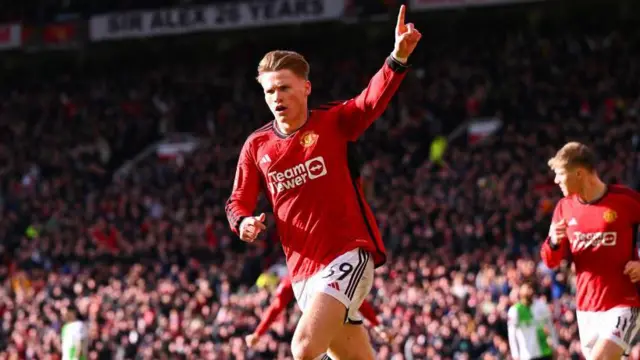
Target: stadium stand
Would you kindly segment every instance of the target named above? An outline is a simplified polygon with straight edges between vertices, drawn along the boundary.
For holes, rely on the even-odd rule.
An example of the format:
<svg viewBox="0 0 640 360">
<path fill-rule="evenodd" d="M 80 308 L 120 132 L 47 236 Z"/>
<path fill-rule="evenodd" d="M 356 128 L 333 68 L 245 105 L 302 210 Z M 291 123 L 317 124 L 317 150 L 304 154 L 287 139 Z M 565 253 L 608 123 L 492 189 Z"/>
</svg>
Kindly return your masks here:
<svg viewBox="0 0 640 360">
<path fill-rule="evenodd" d="M 169 55 L 109 64 L 120 52 L 85 68 L 19 78 L 8 73 L 0 106 L 0 359 L 61 359 L 60 329 L 65 312 L 75 308 L 90 326 L 90 359 L 290 359 L 289 343 L 300 312 L 292 305 L 254 349 L 247 349 L 242 337 L 253 331 L 269 301 L 271 287 L 255 286 L 256 278 L 282 262 L 275 228 L 254 244 L 246 245 L 233 236 L 225 223 L 223 205 L 232 184 L 234 166 L 243 138 L 270 118 L 254 78 L 257 59 L 269 48 L 288 46 L 309 55 L 316 103 L 353 96 L 387 55 L 391 45 L 376 23 L 363 26 L 338 24 L 298 29 L 296 33 L 279 29 L 252 40 L 240 34 L 233 44 L 210 55 Z M 379 359 L 509 359 L 506 316 L 521 281 L 536 279 L 541 294 L 551 303 L 561 342 L 556 354 L 562 359 L 581 359 L 573 303 L 574 280 L 570 263 L 555 272 L 543 267 L 536 250 L 546 235 L 553 206 L 559 195 L 545 161 L 565 140 L 578 140 L 593 144 L 604 160 L 601 170 L 606 181 L 640 186 L 640 31 L 621 22 L 588 32 L 571 29 L 517 26 L 509 34 L 470 13 L 450 34 L 427 34 L 413 62 L 413 69 L 387 112 L 367 132 L 359 145 L 365 161 L 362 171 L 365 187 L 390 253 L 389 263 L 378 270 L 370 299 L 380 311 L 380 322 L 397 333 L 391 344 L 373 337 Z M 439 135 L 448 139 L 443 158 L 432 154 Z M 140 51 L 167 51 L 178 45 L 141 45 Z M 630 359 L 640 359 L 640 347 L 634 347 Z M 175 151 L 174 144 L 188 144 L 188 151 Z M 487 26 L 470 31 L 469 24 Z"/>
</svg>

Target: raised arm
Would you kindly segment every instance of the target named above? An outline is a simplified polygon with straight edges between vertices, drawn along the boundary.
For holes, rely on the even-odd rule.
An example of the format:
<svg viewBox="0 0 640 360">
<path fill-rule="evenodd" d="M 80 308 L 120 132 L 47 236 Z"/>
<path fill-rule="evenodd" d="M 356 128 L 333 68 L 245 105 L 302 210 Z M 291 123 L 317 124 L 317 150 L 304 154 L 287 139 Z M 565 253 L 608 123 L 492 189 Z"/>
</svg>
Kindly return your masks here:
<svg viewBox="0 0 640 360">
<path fill-rule="evenodd" d="M 383 66 L 373 77 L 366 88 L 356 97 L 343 103 L 340 107 L 339 127 L 349 141 L 354 141 L 370 126 L 373 121 L 382 115 L 391 99 L 397 90 L 408 69 L 407 62 L 409 57 L 414 50 L 421 37 L 420 32 L 414 28 L 413 24 L 405 24 L 405 6 L 402 5 L 399 12 L 395 33 L 395 44 L 393 52 L 386 60 Z"/>
</svg>

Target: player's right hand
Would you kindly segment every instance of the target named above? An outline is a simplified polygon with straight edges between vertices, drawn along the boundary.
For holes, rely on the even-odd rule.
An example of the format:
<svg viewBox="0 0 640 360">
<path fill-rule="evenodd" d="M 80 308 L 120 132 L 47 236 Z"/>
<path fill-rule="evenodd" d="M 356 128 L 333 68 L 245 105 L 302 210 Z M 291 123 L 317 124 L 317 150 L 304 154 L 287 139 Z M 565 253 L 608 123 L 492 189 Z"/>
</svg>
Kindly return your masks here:
<svg viewBox="0 0 640 360">
<path fill-rule="evenodd" d="M 248 242 L 253 242 L 258 236 L 262 231 L 266 229 L 264 222 L 266 219 L 266 215 L 263 213 L 258 216 L 253 216 L 244 218 L 241 223 L 239 229 L 239 235 L 241 240 Z"/>
<path fill-rule="evenodd" d="M 636 282 L 640 281 L 640 261 L 630 261 L 625 265 L 624 274 L 629 276 L 631 281 L 635 283 Z"/>
<path fill-rule="evenodd" d="M 245 337 L 245 341 L 247 345 L 247 347 L 252 348 L 258 343 L 259 337 L 255 334 L 250 334 Z"/>
<path fill-rule="evenodd" d="M 556 245 L 560 243 L 563 239 L 567 237 L 567 224 L 565 220 L 566 219 L 562 219 L 557 222 L 551 224 L 549 232 L 549 236 L 551 239 L 552 244 Z"/>
</svg>

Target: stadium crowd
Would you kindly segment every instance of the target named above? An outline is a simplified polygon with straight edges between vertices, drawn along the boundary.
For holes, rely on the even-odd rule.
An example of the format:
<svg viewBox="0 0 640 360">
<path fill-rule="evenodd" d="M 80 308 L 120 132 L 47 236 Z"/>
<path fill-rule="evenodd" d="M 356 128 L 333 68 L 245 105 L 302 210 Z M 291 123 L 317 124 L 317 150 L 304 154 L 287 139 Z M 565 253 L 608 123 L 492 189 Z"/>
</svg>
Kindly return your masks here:
<svg viewBox="0 0 640 360">
<path fill-rule="evenodd" d="M 270 117 L 254 78 L 255 63 L 267 45 L 253 47 L 242 44 L 227 53 L 238 64 L 232 70 L 214 62 L 195 67 L 159 66 L 135 75 L 53 79 L 48 83 L 7 90 L 0 103 L 0 255 L 0 300 L 0 359 L 59 359 L 61 326 L 68 312 L 78 312 L 90 325 L 90 359 L 288 359 L 289 344 L 299 313 L 293 305 L 254 349 L 247 349 L 242 337 L 253 331 L 270 299 L 270 288 L 255 287 L 256 277 L 282 260 L 275 230 L 249 246 L 231 235 L 222 210 L 232 184 L 234 166 L 243 138 Z M 380 321 L 397 336 L 388 344 L 372 334 L 380 359 L 509 359 L 506 316 L 521 281 L 535 278 L 539 292 L 552 307 L 561 345 L 556 351 L 560 359 L 578 359 L 580 354 L 572 297 L 574 286 L 569 264 L 554 273 L 540 264 L 536 248 L 545 238 L 553 205 L 560 195 L 545 162 L 565 140 L 581 140 L 594 145 L 603 159 L 600 171 L 606 181 L 638 185 L 640 170 L 640 39 L 637 33 L 611 32 L 598 35 L 541 37 L 523 33 L 457 43 L 454 48 L 444 42 L 422 47 L 413 60 L 413 69 L 387 112 L 376 122 L 359 143 L 364 160 L 362 178 L 391 256 L 377 272 L 371 299 L 380 312 Z M 318 53 L 300 38 L 299 49 L 310 57 L 316 102 L 353 96 L 386 57 L 388 39 L 374 39 L 366 50 L 341 43 L 331 45 L 335 51 Z M 114 169 L 155 139 L 174 130 L 189 130 L 201 135 L 207 143 L 192 154 L 169 161 L 151 157 L 135 165 L 127 176 L 112 178 Z M 443 161 L 429 161 L 430 144 L 435 135 L 447 134 L 470 118 L 495 117 L 504 123 L 499 132 L 482 143 L 471 144 L 465 136 L 451 139 Z M 631 359 L 640 359 L 640 348 L 634 348 Z"/>
</svg>

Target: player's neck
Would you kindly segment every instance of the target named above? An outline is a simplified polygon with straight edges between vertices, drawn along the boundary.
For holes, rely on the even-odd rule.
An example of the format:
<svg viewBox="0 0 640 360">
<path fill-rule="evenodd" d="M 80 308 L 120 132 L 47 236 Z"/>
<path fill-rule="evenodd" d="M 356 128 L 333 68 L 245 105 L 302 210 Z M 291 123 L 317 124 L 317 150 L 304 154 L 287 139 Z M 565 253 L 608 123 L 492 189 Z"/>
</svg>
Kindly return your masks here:
<svg viewBox="0 0 640 360">
<path fill-rule="evenodd" d="M 579 195 L 581 201 L 587 203 L 591 203 L 600 199 L 605 193 L 607 189 L 607 185 L 603 182 L 597 177 L 588 182 L 587 186 L 585 186 Z"/>
<path fill-rule="evenodd" d="M 276 120 L 276 124 L 278 131 L 285 135 L 290 135 L 294 133 L 299 129 L 306 123 L 308 116 L 308 111 L 304 110 L 300 115 L 293 118 L 294 119 L 280 120 Z"/>
</svg>

